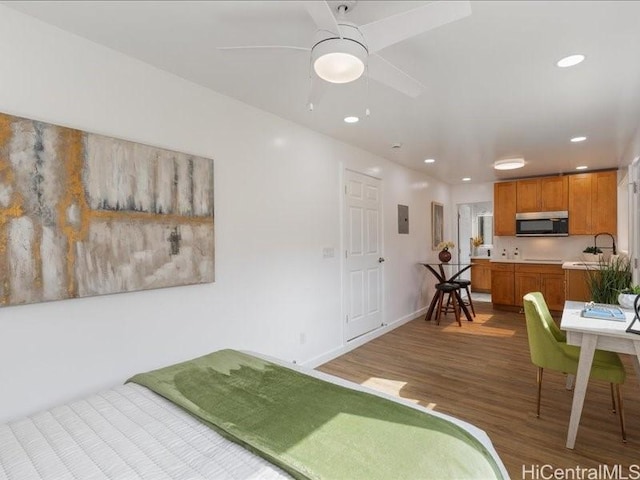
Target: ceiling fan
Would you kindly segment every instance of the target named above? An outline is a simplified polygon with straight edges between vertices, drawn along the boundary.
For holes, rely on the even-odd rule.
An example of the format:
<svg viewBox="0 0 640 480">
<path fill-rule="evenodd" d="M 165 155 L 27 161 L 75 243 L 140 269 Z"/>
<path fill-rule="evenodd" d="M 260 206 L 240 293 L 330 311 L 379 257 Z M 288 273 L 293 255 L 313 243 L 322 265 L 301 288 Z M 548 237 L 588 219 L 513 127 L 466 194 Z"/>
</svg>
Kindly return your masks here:
<svg viewBox="0 0 640 480">
<path fill-rule="evenodd" d="M 256 49 L 294 49 L 310 53 L 312 69 L 310 75 L 312 82 L 309 106 L 313 110 L 313 104 L 321 92 L 323 86 L 313 80 L 313 72 L 322 80 L 332 83 L 348 83 L 360 78 L 365 71 L 370 78 L 411 97 L 417 97 L 425 89 L 423 84 L 395 66 L 376 53 L 384 48 L 430 30 L 465 17 L 471 14 L 470 1 L 437 1 L 363 25 L 357 25 L 347 20 L 347 13 L 358 3 L 354 0 L 345 0 L 337 2 L 336 17 L 327 1 L 308 1 L 302 2 L 317 27 L 316 37 L 312 48 L 274 45 L 250 46 L 217 47 L 221 50 Z"/>
</svg>

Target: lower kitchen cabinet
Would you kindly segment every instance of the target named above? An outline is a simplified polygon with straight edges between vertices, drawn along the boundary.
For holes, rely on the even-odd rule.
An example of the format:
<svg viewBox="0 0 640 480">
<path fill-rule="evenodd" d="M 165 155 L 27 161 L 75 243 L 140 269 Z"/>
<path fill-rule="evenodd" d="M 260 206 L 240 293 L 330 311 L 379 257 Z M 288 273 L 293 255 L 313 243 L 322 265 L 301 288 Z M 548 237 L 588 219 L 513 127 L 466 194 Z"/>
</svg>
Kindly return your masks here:
<svg viewBox="0 0 640 480">
<path fill-rule="evenodd" d="M 515 301 L 514 278 L 514 263 L 491 263 L 491 297 L 493 305 L 513 306 Z"/>
<path fill-rule="evenodd" d="M 541 292 L 550 310 L 560 311 L 564 308 L 565 296 L 565 273 L 560 265 L 548 264 L 512 263 L 493 263 L 491 272 L 492 286 L 491 296 L 494 306 L 523 307 L 523 296 L 530 292 Z"/>
<path fill-rule="evenodd" d="M 489 258 L 481 259 L 474 258 L 470 261 L 474 264 L 471 268 L 471 290 L 474 292 L 478 292 L 489 293 L 491 290 L 491 266 Z"/>
<path fill-rule="evenodd" d="M 588 282 L 589 271 L 585 270 L 571 269 L 567 269 L 565 272 L 565 292 L 566 300 L 581 301 L 591 301 L 591 295 Z"/>
<path fill-rule="evenodd" d="M 516 305 L 523 306 L 523 296 L 530 292 L 534 292 L 538 291 L 542 293 L 550 310 L 563 310 L 565 299 L 564 272 L 561 265 L 539 264 L 516 264 L 514 277 L 515 283 L 515 295 Z"/>
</svg>

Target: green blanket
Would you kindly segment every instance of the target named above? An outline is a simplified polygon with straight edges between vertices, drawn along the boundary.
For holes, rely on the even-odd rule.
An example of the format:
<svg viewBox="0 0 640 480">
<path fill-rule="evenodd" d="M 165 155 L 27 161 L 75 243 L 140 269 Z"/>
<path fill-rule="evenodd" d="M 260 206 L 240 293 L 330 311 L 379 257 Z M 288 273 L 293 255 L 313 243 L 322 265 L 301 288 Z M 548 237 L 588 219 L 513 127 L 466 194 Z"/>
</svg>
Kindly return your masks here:
<svg viewBox="0 0 640 480">
<path fill-rule="evenodd" d="M 242 445 L 280 467 L 296 478 L 311 479 L 425 479 L 502 478 L 500 469 L 487 449 L 469 432 L 446 420 L 371 394 L 357 391 L 330 383 L 237 351 L 223 350 L 193 360 L 135 376 L 128 380 L 147 387 L 188 411 L 226 437 Z"/>
</svg>

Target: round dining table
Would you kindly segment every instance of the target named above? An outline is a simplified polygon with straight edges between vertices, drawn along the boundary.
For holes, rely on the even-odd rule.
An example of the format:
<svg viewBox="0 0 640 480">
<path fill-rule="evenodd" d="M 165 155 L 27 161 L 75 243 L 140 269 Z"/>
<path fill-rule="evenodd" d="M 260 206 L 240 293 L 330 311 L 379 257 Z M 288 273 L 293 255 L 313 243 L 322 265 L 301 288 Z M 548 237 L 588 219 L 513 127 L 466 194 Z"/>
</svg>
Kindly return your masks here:
<svg viewBox="0 0 640 480">
<path fill-rule="evenodd" d="M 421 264 L 428 269 L 433 276 L 437 279 L 438 283 L 454 283 L 460 276 L 463 273 L 472 267 L 474 263 L 461 263 L 421 262 Z M 425 317 L 425 321 L 430 321 L 434 310 L 441 296 L 445 293 L 437 289 L 431 301 L 429 308 Z M 458 302 L 468 321 L 473 321 L 472 317 L 460 294 L 459 288 L 454 293 Z"/>
</svg>

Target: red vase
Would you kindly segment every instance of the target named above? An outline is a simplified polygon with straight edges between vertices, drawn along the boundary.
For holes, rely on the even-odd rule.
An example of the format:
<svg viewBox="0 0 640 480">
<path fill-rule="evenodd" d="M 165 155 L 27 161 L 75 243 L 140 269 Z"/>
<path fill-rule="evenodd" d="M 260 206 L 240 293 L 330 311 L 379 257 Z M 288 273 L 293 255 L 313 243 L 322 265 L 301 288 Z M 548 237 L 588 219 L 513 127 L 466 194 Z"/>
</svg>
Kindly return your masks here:
<svg viewBox="0 0 640 480">
<path fill-rule="evenodd" d="M 447 250 L 443 250 L 439 252 L 438 257 L 439 259 L 442 263 L 446 263 L 450 261 L 451 259 L 451 253 Z"/>
</svg>

